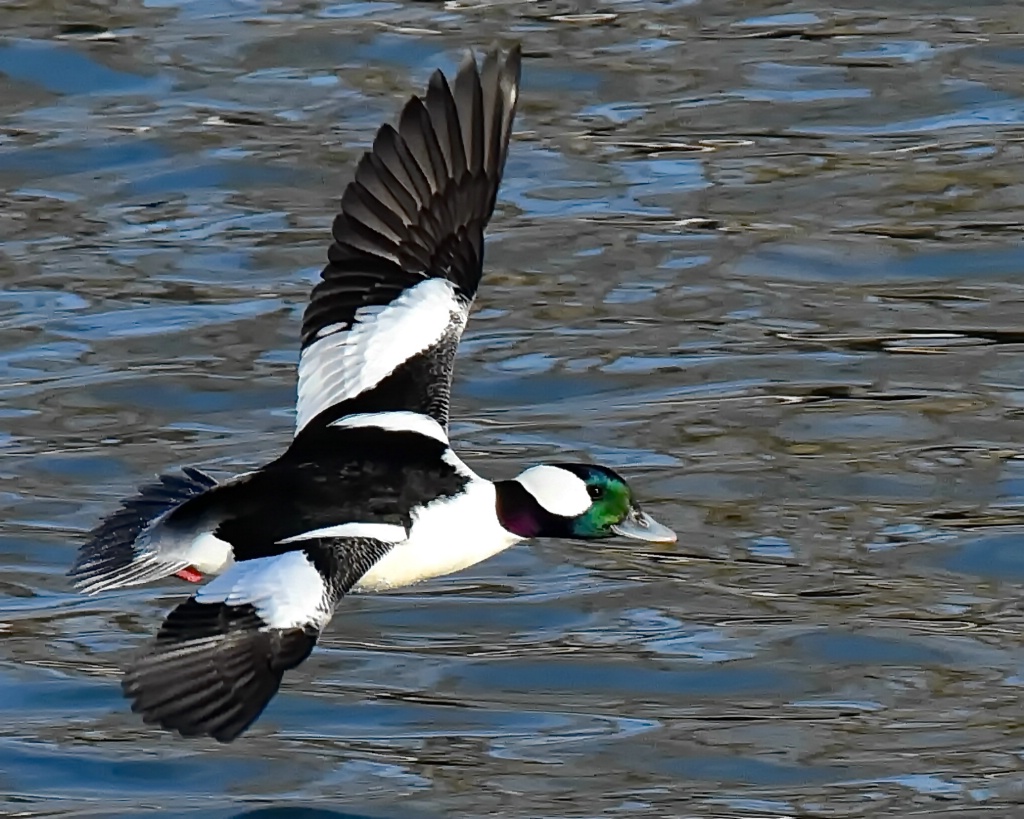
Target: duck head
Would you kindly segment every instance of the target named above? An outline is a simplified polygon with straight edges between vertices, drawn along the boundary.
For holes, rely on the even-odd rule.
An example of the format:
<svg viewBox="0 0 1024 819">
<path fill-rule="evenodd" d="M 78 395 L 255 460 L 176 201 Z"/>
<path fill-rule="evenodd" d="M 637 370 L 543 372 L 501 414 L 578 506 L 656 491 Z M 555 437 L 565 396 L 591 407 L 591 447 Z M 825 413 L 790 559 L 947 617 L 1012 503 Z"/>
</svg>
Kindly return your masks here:
<svg viewBox="0 0 1024 819">
<path fill-rule="evenodd" d="M 677 541 L 675 533 L 642 511 L 625 479 L 607 467 L 586 464 L 556 463 L 531 467 L 512 480 L 497 482 L 497 511 L 499 520 L 505 529 L 524 538 L 539 537 L 555 537 L 585 539 L 599 539 L 619 536 L 651 542 L 670 543 Z"/>
</svg>

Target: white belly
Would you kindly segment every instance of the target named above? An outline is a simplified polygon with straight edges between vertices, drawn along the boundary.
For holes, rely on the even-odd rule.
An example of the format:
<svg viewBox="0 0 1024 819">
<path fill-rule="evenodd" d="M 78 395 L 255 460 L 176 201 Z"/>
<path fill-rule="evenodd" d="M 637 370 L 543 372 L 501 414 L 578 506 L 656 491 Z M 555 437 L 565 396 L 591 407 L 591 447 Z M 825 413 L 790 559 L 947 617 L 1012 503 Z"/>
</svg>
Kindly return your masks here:
<svg viewBox="0 0 1024 819">
<path fill-rule="evenodd" d="M 436 501 L 414 515 L 409 537 L 396 545 L 367 572 L 353 588 L 359 591 L 376 591 L 409 585 L 430 578 L 455 572 L 480 562 L 513 545 L 522 539 L 504 529 L 497 520 L 494 485 L 487 481 L 476 479 L 470 483 L 466 492 L 456 498 Z"/>
</svg>

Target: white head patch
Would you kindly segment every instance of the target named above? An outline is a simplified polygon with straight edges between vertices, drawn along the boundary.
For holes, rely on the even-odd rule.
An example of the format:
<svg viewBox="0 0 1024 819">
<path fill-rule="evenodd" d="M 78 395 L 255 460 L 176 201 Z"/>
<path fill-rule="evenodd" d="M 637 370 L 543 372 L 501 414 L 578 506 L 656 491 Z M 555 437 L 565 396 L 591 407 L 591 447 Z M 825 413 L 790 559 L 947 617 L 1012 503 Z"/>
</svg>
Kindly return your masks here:
<svg viewBox="0 0 1024 819">
<path fill-rule="evenodd" d="M 537 465 L 526 470 L 515 478 L 537 501 L 548 512 L 564 517 L 574 517 L 583 513 L 590 507 L 591 502 L 586 483 L 574 473 L 556 466 L 546 465 Z"/>
</svg>

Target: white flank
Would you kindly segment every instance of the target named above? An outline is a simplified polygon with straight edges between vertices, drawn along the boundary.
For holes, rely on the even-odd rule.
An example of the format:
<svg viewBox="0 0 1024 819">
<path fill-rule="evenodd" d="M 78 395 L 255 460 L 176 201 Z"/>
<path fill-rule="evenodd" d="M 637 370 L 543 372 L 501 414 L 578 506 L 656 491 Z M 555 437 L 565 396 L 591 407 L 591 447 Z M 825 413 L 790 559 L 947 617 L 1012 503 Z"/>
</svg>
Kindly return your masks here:
<svg viewBox="0 0 1024 819">
<path fill-rule="evenodd" d="M 437 343 L 453 323 L 466 321 L 466 312 L 456 297 L 454 286 L 445 279 L 431 278 L 409 288 L 388 305 L 365 307 L 356 312 L 352 326 L 331 325 L 322 329 L 319 338 L 303 351 L 299 364 L 296 434 L 320 412 L 338 403 L 355 397 L 378 384 L 404 362 Z"/>
<path fill-rule="evenodd" d="M 209 530 L 179 530 L 165 524 L 169 513 L 151 522 L 137 538 L 136 545 L 141 557 L 151 555 L 155 559 L 182 564 L 167 574 L 172 574 L 180 568 L 192 566 L 204 574 L 217 574 L 233 562 L 233 549 L 229 543 L 219 538 Z"/>
<path fill-rule="evenodd" d="M 522 540 L 502 527 L 496 514 L 496 492 L 493 484 L 476 476 L 450 451 L 444 456 L 446 460 L 471 479 L 464 492 L 454 497 L 437 500 L 413 512 L 409 539 L 399 543 L 378 561 L 359 581 L 354 588 L 360 591 L 376 591 L 409 585 L 430 578 L 458 571 L 484 560 Z"/>
<path fill-rule="evenodd" d="M 565 517 L 575 517 L 586 511 L 592 503 L 585 482 L 572 472 L 550 465 L 538 465 L 528 469 L 515 478 L 537 501 L 544 509 L 553 514 Z"/>
<path fill-rule="evenodd" d="M 331 427 L 351 428 L 366 427 L 374 427 L 389 431 L 397 431 L 414 432 L 447 444 L 448 439 L 444 429 L 435 419 L 419 413 L 408 411 L 357 414 L 344 417 L 331 423 Z"/>
<path fill-rule="evenodd" d="M 192 540 L 191 545 L 186 553 L 188 564 L 204 574 L 216 574 L 222 571 L 233 562 L 233 549 L 231 544 L 208 532 L 199 535 Z"/>
<path fill-rule="evenodd" d="M 396 524 L 352 522 L 338 525 L 325 527 L 307 532 L 284 539 L 278 542 L 284 544 L 317 538 L 338 537 L 369 538 L 390 543 L 396 543 L 405 539 L 409 533 L 404 527 Z"/>
<path fill-rule="evenodd" d="M 303 552 L 295 551 L 275 556 L 239 562 L 197 592 L 194 598 L 201 603 L 224 603 L 234 606 L 251 604 L 269 628 L 284 629 L 313 625 L 322 628 L 330 617 L 325 581 Z"/>
</svg>

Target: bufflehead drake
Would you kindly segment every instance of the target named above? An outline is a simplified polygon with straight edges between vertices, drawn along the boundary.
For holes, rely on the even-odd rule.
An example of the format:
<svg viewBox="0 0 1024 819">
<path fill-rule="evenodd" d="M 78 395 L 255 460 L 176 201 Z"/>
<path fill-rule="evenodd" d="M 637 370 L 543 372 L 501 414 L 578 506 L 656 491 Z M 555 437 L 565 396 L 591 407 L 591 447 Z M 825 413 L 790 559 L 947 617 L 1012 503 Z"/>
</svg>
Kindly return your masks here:
<svg viewBox="0 0 1024 819">
<path fill-rule="evenodd" d="M 282 456 L 260 469 L 220 483 L 192 466 L 143 487 L 90 533 L 70 573 L 80 590 L 98 592 L 176 575 L 192 581 L 219 574 L 171 612 L 151 644 L 126 672 L 122 688 L 144 720 L 181 733 L 232 741 L 258 717 L 277 690 L 283 674 L 307 658 L 340 598 L 349 591 L 394 588 L 468 567 L 529 537 L 605 538 L 616 536 L 671 543 L 676 535 L 641 511 L 624 479 L 606 467 L 562 463 L 533 466 L 511 480 L 492 482 L 478 476 L 451 450 L 446 432 L 454 356 L 482 273 L 484 228 L 492 214 L 508 148 L 518 94 L 521 51 L 516 47 L 503 57 L 495 48 L 478 68 L 472 54 L 462 63 L 452 86 L 436 71 L 424 97 L 412 97 L 402 111 L 397 128 L 383 125 L 344 193 L 322 279 L 314 288 L 302 322 L 295 438 Z"/>
</svg>

